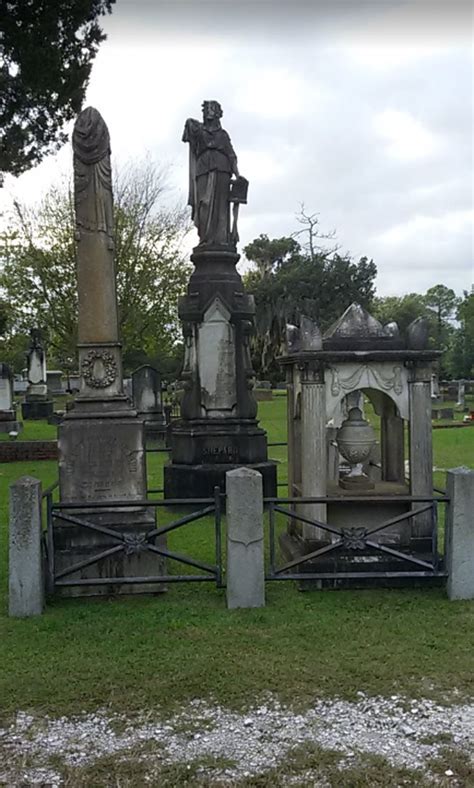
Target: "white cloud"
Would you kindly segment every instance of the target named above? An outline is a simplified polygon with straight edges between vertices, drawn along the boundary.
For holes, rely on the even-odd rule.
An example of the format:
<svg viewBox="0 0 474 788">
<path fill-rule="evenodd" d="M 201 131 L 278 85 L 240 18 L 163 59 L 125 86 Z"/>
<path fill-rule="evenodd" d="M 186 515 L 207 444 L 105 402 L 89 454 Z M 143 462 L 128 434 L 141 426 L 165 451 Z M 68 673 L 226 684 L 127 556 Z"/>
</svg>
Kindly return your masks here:
<svg viewBox="0 0 474 788">
<path fill-rule="evenodd" d="M 417 119 L 405 111 L 386 109 L 374 117 L 374 130 L 387 141 L 387 154 L 401 160 L 410 160 L 432 156 L 441 149 L 441 143 L 437 136 L 430 131 Z"/>
<path fill-rule="evenodd" d="M 184 200 L 187 188 L 187 148 L 180 140 L 186 116 L 199 117 L 202 99 L 215 98 L 224 105 L 223 125 L 232 138 L 242 172 L 250 181 L 249 204 L 241 208 L 241 249 L 261 232 L 280 237 L 297 229 L 295 214 L 302 199 L 309 211 L 319 211 L 322 230 L 336 227 L 342 248 L 374 258 L 379 271 L 377 286 L 380 295 L 411 290 L 423 291 L 442 280 L 460 292 L 472 279 L 472 228 L 467 217 L 472 209 L 472 54 L 465 41 L 470 28 L 456 0 L 443 4 L 400 1 L 344 3 L 245 3 L 177 2 L 121 0 L 103 22 L 110 37 L 102 44 L 93 67 L 86 101 L 98 107 L 110 129 L 114 163 L 149 153 L 154 159 L 172 163 L 172 183 Z M 8 185 L 32 200 L 73 161 L 69 145 L 56 156 Z"/>
</svg>

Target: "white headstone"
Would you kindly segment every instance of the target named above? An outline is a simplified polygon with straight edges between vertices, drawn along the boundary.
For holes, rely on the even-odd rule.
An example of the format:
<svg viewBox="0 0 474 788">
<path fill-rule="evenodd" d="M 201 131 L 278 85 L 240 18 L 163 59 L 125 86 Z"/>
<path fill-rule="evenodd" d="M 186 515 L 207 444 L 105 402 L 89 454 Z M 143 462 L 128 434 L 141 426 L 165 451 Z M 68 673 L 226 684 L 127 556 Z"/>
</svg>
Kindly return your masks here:
<svg viewBox="0 0 474 788">
<path fill-rule="evenodd" d="M 30 352 L 29 358 L 28 379 L 31 384 L 38 384 L 46 382 L 46 363 L 44 353 L 34 348 Z"/>
<path fill-rule="evenodd" d="M 10 378 L 0 377 L 0 411 L 12 410 L 12 400 L 11 383 Z"/>
</svg>

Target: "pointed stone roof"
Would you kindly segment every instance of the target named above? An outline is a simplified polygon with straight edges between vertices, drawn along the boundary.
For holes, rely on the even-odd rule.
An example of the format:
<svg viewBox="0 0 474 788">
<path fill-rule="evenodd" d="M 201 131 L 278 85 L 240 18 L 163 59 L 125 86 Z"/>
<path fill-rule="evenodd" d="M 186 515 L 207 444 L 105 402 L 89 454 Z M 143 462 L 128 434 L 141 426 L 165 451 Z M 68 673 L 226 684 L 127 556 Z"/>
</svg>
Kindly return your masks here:
<svg viewBox="0 0 474 788">
<path fill-rule="evenodd" d="M 324 334 L 323 343 L 325 348 L 337 347 L 350 349 L 362 346 L 366 349 L 401 347 L 401 341 L 398 331 L 394 331 L 394 325 L 385 327 L 358 303 L 353 302 L 345 311 L 329 328 Z"/>
<path fill-rule="evenodd" d="M 382 324 L 367 312 L 360 304 L 353 302 L 345 311 L 330 327 L 325 333 L 324 339 L 348 337 L 377 337 L 384 336 L 384 330 Z"/>
</svg>

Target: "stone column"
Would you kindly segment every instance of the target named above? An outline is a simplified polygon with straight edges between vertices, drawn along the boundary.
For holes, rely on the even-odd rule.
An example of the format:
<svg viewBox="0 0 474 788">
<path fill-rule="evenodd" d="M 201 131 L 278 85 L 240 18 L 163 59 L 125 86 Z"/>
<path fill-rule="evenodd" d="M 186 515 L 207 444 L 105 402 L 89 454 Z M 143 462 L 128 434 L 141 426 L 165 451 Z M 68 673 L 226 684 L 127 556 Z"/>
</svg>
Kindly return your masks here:
<svg viewBox="0 0 474 788">
<path fill-rule="evenodd" d="M 397 415 L 395 403 L 387 397 L 383 402 L 383 411 L 381 421 L 381 443 L 382 465 L 382 477 L 384 481 L 389 481 L 403 483 L 405 478 L 404 457 L 404 423 L 402 418 Z"/>
<path fill-rule="evenodd" d="M 415 364 L 412 369 L 411 379 L 409 383 L 409 398 L 410 420 L 409 426 L 410 466 L 410 486 L 412 495 L 431 497 L 433 493 L 433 459 L 431 413 L 431 367 Z M 413 537 L 417 538 L 430 537 L 432 524 L 430 511 L 413 518 Z"/>
<path fill-rule="evenodd" d="M 450 498 L 448 509 L 446 525 L 446 567 L 448 572 L 447 591 L 449 599 L 474 599 L 474 470 L 462 467 L 447 471 L 447 494 Z"/>
<path fill-rule="evenodd" d="M 265 605 L 264 572 L 263 494 L 262 489 L 262 475 L 257 471 L 242 467 L 226 473 L 227 509 L 227 608 L 240 608 L 261 607 Z"/>
<path fill-rule="evenodd" d="M 93 400 L 117 398 L 124 401 L 122 367 L 118 328 L 118 318 L 114 253 L 114 224 L 109 132 L 104 120 L 96 109 L 89 107 L 80 113 L 74 127 L 73 135 L 74 165 L 74 185 L 77 255 L 78 311 L 78 342 L 81 389 L 79 399 Z"/>
<path fill-rule="evenodd" d="M 287 470 L 288 484 L 288 497 L 293 496 L 295 452 L 295 431 L 294 427 L 295 417 L 295 396 L 294 373 L 294 367 L 289 365 L 286 369 L 287 389 L 287 450 L 288 466 Z"/>
<path fill-rule="evenodd" d="M 9 562 L 9 615 L 13 617 L 28 617 L 42 614 L 44 605 L 44 589 L 43 562 L 41 540 L 42 536 L 41 521 L 41 481 L 25 475 L 10 486 Z"/>
<path fill-rule="evenodd" d="M 326 402 L 324 372 L 323 366 L 317 362 L 302 363 L 301 378 L 301 474 L 302 478 L 301 489 L 301 497 L 312 497 L 327 496 L 327 460 L 326 437 Z M 326 522 L 326 504 L 302 505 L 299 509 L 304 516 L 313 519 L 317 519 Z M 330 541 L 326 531 L 311 525 L 302 524 L 301 534 L 306 540 Z"/>
</svg>

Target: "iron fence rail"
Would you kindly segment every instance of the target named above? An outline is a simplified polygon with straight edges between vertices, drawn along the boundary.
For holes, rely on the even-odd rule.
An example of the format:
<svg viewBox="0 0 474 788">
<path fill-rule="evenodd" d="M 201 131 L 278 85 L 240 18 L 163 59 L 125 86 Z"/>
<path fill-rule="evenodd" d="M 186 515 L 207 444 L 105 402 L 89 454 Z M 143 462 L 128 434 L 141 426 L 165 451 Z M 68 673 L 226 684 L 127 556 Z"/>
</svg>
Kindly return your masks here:
<svg viewBox="0 0 474 788">
<path fill-rule="evenodd" d="M 266 574 L 266 580 L 292 580 L 355 579 L 427 577 L 445 577 L 444 561 L 438 554 L 438 543 L 437 539 L 438 523 L 437 509 L 439 503 L 450 504 L 447 496 L 368 496 L 329 496 L 290 498 L 265 498 L 264 503 L 269 511 L 269 570 Z M 307 516 L 296 510 L 296 506 L 307 504 L 352 504 L 356 502 L 425 504 L 384 520 L 375 526 L 367 527 L 341 527 Z M 282 514 L 290 520 L 316 527 L 329 535 L 331 541 L 292 559 L 281 566 L 277 566 L 275 514 Z M 417 554 L 374 541 L 371 537 L 392 526 L 402 523 L 427 512 L 431 512 L 430 554 Z M 365 561 L 377 560 L 377 553 L 400 562 L 400 569 L 361 569 L 353 571 L 357 552 Z M 324 557 L 334 558 L 337 551 L 347 559 L 353 557 L 348 568 L 328 570 L 327 564 L 319 569 L 314 563 Z M 307 566 L 307 571 L 291 571 L 303 566 Z"/>
<path fill-rule="evenodd" d="M 62 503 L 52 502 L 57 483 L 44 491 L 43 497 L 46 501 L 47 523 L 44 545 L 47 559 L 47 586 L 49 591 L 65 586 L 91 586 L 189 582 L 215 582 L 217 587 L 223 587 L 222 552 L 222 510 L 220 489 L 216 486 L 213 498 L 172 499 L 152 501 L 148 499 L 141 500 L 73 502 Z M 82 570 L 120 553 L 131 554 L 147 551 L 160 557 L 200 570 L 203 574 L 177 574 L 163 573 L 150 576 L 70 577 Z M 182 507 L 199 506 L 200 508 L 161 526 L 149 527 L 137 534 L 123 533 L 112 527 L 93 521 L 87 516 L 94 512 L 113 511 Z M 61 522 L 98 533 L 117 543 L 56 571 L 55 565 L 55 534 Z M 215 563 L 211 564 L 196 558 L 156 544 L 157 539 L 210 515 L 214 516 L 214 547 Z"/>
</svg>

